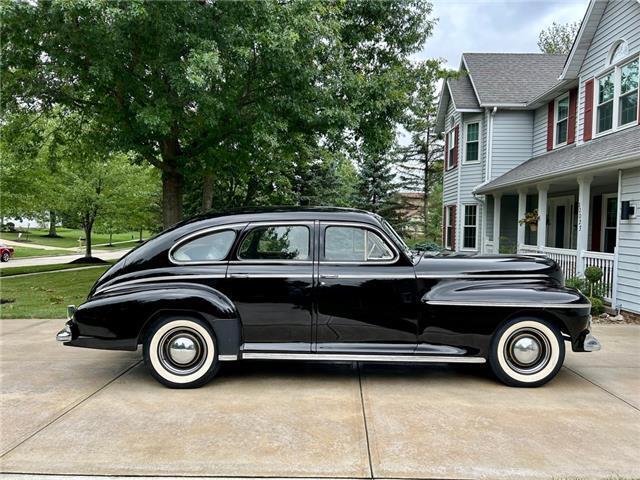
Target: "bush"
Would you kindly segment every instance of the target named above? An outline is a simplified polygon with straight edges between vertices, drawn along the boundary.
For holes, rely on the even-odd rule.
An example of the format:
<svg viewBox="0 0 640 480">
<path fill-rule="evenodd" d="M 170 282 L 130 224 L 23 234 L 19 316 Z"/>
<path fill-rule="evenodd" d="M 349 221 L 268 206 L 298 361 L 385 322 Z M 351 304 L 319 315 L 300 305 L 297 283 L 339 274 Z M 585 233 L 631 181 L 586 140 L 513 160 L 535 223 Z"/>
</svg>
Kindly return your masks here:
<svg viewBox="0 0 640 480">
<path fill-rule="evenodd" d="M 14 222 L 7 222 L 3 224 L 2 229 L 3 232 L 14 232 L 16 231 Z"/>
<path fill-rule="evenodd" d="M 587 290 L 587 284 L 586 279 L 579 277 L 571 277 L 567 279 L 566 278 L 565 285 L 568 287 L 577 289 L 582 292 L 586 292 Z"/>
<path fill-rule="evenodd" d="M 432 242 L 419 242 L 421 243 L 416 243 L 413 247 L 413 249 L 420 251 L 427 251 L 431 252 L 436 251 L 441 251 L 442 247 L 436 243 Z"/>
<path fill-rule="evenodd" d="M 594 266 L 590 266 L 585 269 L 584 274 L 587 281 L 592 285 L 599 282 L 603 276 L 603 272 L 601 268 Z"/>
<path fill-rule="evenodd" d="M 591 303 L 591 311 L 592 315 L 599 315 L 603 313 L 604 311 L 604 303 L 602 299 L 598 297 L 588 297 L 588 298 Z"/>
</svg>

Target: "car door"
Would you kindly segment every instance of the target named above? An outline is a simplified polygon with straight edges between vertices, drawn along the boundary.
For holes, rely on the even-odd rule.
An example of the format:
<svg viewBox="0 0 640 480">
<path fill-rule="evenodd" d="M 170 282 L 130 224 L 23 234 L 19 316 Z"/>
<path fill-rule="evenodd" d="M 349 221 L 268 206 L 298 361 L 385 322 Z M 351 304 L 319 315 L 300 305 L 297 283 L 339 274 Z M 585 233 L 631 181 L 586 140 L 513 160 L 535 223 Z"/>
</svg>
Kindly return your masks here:
<svg viewBox="0 0 640 480">
<path fill-rule="evenodd" d="M 250 223 L 245 229 L 229 264 L 227 275 L 231 297 L 239 310 L 243 331 L 244 351 L 311 352 L 313 282 L 314 222 Z"/>
<path fill-rule="evenodd" d="M 319 252 L 317 298 L 316 349 L 318 353 L 346 352 L 351 351 L 366 353 L 413 353 L 417 344 L 416 278 L 413 264 L 394 245 L 382 230 L 372 225 L 354 223 L 322 222 L 319 229 Z"/>
</svg>

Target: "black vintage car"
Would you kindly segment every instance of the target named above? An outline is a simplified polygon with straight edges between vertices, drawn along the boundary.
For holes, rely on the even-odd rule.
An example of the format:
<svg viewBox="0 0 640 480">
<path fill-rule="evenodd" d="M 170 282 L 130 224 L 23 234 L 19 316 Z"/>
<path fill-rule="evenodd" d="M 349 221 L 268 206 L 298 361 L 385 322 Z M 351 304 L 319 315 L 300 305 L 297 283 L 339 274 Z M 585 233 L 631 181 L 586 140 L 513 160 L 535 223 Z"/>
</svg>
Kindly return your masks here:
<svg viewBox="0 0 640 480">
<path fill-rule="evenodd" d="M 134 250 L 109 269 L 94 285 L 85 304 L 69 308 L 69 321 L 56 338 L 66 345 L 95 348 L 133 350 L 142 344 L 145 363 L 154 377 L 168 387 L 200 387 L 215 375 L 221 362 L 249 359 L 456 363 L 488 363 L 497 377 L 508 385 L 530 387 L 546 384 L 561 369 L 567 340 L 574 351 L 597 351 L 601 346 L 590 333 L 590 303 L 579 291 L 563 287 L 563 275 L 556 263 L 546 258 L 523 256 L 429 256 L 410 250 L 389 224 L 379 216 L 364 211 L 332 208 L 275 208 L 196 217 L 171 228 Z"/>
</svg>

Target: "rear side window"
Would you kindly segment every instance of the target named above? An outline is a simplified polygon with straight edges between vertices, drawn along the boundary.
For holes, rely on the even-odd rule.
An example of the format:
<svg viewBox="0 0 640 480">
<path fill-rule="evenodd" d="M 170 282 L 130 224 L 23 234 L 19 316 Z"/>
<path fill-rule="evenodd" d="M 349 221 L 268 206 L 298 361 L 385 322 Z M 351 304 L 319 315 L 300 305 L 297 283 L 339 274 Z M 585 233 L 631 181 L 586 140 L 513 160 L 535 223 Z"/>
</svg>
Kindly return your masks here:
<svg viewBox="0 0 640 480">
<path fill-rule="evenodd" d="M 201 236 L 182 245 L 172 252 L 172 258 L 179 262 L 195 262 L 218 261 L 223 260 L 227 255 L 233 244 L 235 237 L 235 232 L 230 230 L 225 230 Z"/>
<path fill-rule="evenodd" d="M 325 231 L 324 254 L 324 259 L 328 261 L 364 262 L 373 261 L 387 261 L 394 259 L 394 253 L 384 240 L 380 236 L 373 232 L 363 228 L 355 227 L 327 227 Z"/>
<path fill-rule="evenodd" d="M 282 226 L 273 226 L 257 227 L 250 231 L 242 243 L 239 250 L 239 258 L 243 260 L 310 260 L 310 249 L 309 244 L 310 234 L 307 226 L 284 225 Z"/>
</svg>

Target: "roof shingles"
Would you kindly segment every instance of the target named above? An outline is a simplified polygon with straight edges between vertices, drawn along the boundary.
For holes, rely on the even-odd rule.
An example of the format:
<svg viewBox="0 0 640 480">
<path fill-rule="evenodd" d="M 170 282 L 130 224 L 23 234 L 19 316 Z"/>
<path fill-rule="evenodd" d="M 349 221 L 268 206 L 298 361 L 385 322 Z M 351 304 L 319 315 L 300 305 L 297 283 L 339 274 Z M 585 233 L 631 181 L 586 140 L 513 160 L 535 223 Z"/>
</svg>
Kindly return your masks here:
<svg viewBox="0 0 640 480">
<path fill-rule="evenodd" d="M 447 80 L 448 85 L 455 105 L 457 109 L 479 109 L 480 107 L 468 75 L 464 72 L 462 72 L 459 78 L 451 78 Z"/>
</svg>

